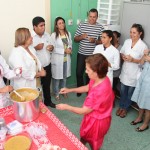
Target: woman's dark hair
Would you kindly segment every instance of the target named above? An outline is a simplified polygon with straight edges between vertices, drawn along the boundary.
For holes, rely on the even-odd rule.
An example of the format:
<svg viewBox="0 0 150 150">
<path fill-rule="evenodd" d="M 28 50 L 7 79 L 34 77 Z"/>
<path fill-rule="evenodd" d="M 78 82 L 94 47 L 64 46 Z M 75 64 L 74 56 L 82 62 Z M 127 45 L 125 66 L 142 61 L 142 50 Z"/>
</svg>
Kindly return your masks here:
<svg viewBox="0 0 150 150">
<path fill-rule="evenodd" d="M 86 58 L 85 62 L 90 65 L 90 67 L 93 71 L 97 73 L 99 78 L 101 78 L 105 77 L 108 71 L 108 62 L 106 58 L 101 54 L 96 54 L 92 55 L 87 58 Z"/>
<path fill-rule="evenodd" d="M 120 33 L 117 31 L 113 31 L 114 35 L 115 33 L 118 39 L 119 38 L 121 37 L 121 33 Z"/>
<path fill-rule="evenodd" d="M 55 19 L 54 26 L 54 32 L 56 32 L 56 39 L 58 37 L 60 33 L 58 29 L 57 24 L 59 20 L 63 20 L 63 21 L 65 25 L 65 21 L 64 18 L 60 17 L 58 17 Z M 64 28 L 65 34 L 69 35 L 67 29 L 66 28 L 66 24 Z"/>
<path fill-rule="evenodd" d="M 139 33 L 143 33 L 140 35 L 140 37 L 143 41 L 144 37 L 144 30 L 142 26 L 143 25 L 138 24 L 134 23 L 136 24 L 133 24 L 131 28 L 136 28 Z"/>
<path fill-rule="evenodd" d="M 110 30 L 106 30 L 102 31 L 102 33 L 106 33 L 106 35 L 110 38 L 112 38 L 112 40 L 110 41 L 113 46 L 114 44 L 114 36 L 112 31 Z"/>
</svg>

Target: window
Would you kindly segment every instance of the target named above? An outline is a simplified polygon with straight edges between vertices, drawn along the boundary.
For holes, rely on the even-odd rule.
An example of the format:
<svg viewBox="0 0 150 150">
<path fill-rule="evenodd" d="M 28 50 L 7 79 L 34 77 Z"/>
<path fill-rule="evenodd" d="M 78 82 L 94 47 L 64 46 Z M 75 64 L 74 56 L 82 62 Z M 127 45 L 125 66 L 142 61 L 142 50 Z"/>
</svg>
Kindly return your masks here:
<svg viewBox="0 0 150 150">
<path fill-rule="evenodd" d="M 99 22 L 104 25 L 116 25 L 120 24 L 120 12 L 121 2 L 123 1 L 119 0 L 98 0 L 97 4 L 97 8 L 99 15 L 98 22 Z"/>
</svg>

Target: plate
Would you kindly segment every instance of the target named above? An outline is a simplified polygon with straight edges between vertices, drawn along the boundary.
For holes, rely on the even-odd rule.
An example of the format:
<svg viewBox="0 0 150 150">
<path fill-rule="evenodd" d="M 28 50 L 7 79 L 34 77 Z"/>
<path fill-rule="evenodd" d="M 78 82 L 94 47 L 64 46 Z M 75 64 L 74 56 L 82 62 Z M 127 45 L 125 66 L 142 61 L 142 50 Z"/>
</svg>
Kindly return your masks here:
<svg viewBox="0 0 150 150">
<path fill-rule="evenodd" d="M 23 133 L 25 134 L 20 134 L 13 136 L 8 137 L 5 142 L 4 145 L 4 150 L 29 150 L 31 146 L 32 141 L 28 134 L 27 134 Z"/>
</svg>

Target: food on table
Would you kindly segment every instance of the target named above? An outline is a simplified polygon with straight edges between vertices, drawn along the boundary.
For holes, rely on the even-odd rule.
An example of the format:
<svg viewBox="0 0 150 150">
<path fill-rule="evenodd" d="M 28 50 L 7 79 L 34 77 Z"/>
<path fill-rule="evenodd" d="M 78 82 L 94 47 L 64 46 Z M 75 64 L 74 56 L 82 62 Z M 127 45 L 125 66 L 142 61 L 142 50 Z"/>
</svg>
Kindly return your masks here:
<svg viewBox="0 0 150 150">
<path fill-rule="evenodd" d="M 30 148 L 31 143 L 31 139 L 27 137 L 22 135 L 17 135 L 19 136 L 15 136 L 10 138 L 5 142 L 4 147 L 5 150 L 29 150 Z"/>
<path fill-rule="evenodd" d="M 15 90 L 23 97 L 24 97 L 25 100 L 23 101 L 21 100 L 19 96 L 18 96 L 14 93 L 11 94 L 11 99 L 18 102 L 24 102 L 33 100 L 37 98 L 38 92 L 36 90 L 30 89 L 18 89 L 20 90 Z"/>
</svg>

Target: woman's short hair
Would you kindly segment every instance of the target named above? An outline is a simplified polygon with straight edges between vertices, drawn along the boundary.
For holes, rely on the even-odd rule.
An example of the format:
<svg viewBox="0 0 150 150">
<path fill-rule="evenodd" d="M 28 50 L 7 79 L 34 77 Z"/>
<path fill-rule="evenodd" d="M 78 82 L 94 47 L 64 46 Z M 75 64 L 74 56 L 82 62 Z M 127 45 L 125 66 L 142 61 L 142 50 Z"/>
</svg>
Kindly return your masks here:
<svg viewBox="0 0 150 150">
<path fill-rule="evenodd" d="M 25 43 L 31 36 L 30 32 L 28 28 L 18 28 L 15 33 L 15 47 L 17 47 L 25 44 Z"/>
<path fill-rule="evenodd" d="M 91 69 L 98 74 L 98 77 L 101 78 L 105 77 L 108 71 L 108 62 L 106 58 L 101 54 L 95 54 L 90 56 L 85 60 L 87 64 L 89 64 Z"/>
</svg>

